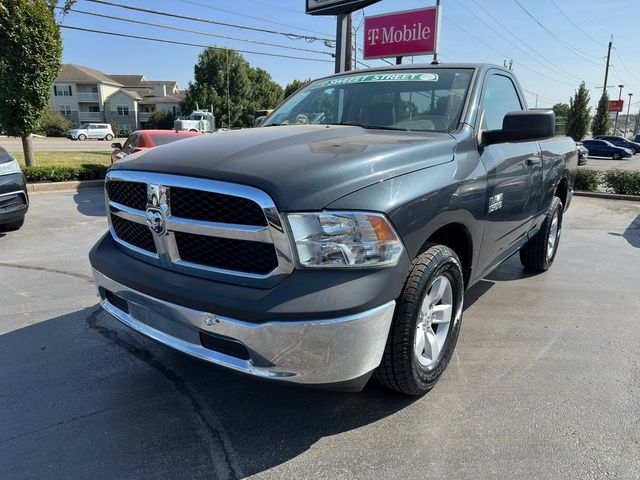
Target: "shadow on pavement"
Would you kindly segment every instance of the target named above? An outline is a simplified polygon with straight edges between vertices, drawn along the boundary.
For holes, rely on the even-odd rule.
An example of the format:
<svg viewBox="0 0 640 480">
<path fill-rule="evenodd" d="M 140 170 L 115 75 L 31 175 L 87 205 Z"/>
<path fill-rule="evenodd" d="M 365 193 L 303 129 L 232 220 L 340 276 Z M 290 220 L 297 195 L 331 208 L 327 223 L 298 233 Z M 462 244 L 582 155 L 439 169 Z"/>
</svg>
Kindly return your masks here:
<svg viewBox="0 0 640 480">
<path fill-rule="evenodd" d="M 106 216 L 106 212 L 104 200 L 104 190 L 101 188 L 90 188 L 92 189 L 80 190 L 73 197 L 79 213 L 88 216 Z"/>
<path fill-rule="evenodd" d="M 300 455 L 324 437 L 351 430 L 397 413 L 414 402 L 415 398 L 401 396 L 372 384 L 358 394 L 322 391 L 261 382 L 225 371 L 180 354 L 131 332 L 112 318 L 93 307 L 35 324 L 0 336 L 0 382 L 3 386 L 0 414 L 0 478 L 186 478 L 243 478 L 269 469 Z"/>
<path fill-rule="evenodd" d="M 488 275 L 485 278 L 485 280 L 496 281 L 509 281 L 523 279 L 538 275 L 542 272 L 529 271 L 525 269 L 520 262 L 519 255 L 516 253 Z"/>
<path fill-rule="evenodd" d="M 640 215 L 638 215 L 630 224 L 625 230 L 622 234 L 617 233 L 613 232 L 609 232 L 609 235 L 616 236 L 621 236 L 626 239 L 628 243 L 632 246 L 636 248 L 640 248 Z"/>
</svg>

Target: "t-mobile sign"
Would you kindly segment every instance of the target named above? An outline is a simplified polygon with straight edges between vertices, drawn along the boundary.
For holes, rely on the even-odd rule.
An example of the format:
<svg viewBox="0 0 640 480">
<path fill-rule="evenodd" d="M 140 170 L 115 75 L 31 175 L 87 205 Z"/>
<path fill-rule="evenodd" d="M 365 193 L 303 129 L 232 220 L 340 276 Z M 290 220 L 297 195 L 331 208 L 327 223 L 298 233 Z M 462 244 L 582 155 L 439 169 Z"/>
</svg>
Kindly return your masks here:
<svg viewBox="0 0 640 480">
<path fill-rule="evenodd" d="M 421 55 L 437 53 L 438 43 L 439 17 L 437 6 L 423 9 L 405 11 L 382 15 L 365 17 L 364 42 L 364 59 L 417 55 Z"/>
</svg>

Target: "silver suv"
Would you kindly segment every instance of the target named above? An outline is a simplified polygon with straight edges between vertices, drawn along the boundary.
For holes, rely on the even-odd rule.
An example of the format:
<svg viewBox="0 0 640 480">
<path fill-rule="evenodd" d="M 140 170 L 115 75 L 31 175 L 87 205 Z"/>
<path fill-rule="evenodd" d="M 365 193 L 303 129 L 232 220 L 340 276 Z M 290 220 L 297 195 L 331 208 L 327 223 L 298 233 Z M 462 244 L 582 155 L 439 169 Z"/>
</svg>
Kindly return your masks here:
<svg viewBox="0 0 640 480">
<path fill-rule="evenodd" d="M 87 124 L 83 124 L 77 128 L 68 130 L 66 133 L 66 137 L 73 140 L 78 140 L 95 139 L 111 141 L 114 137 L 114 134 L 110 125 L 111 124 L 95 123 L 89 123 Z"/>
</svg>

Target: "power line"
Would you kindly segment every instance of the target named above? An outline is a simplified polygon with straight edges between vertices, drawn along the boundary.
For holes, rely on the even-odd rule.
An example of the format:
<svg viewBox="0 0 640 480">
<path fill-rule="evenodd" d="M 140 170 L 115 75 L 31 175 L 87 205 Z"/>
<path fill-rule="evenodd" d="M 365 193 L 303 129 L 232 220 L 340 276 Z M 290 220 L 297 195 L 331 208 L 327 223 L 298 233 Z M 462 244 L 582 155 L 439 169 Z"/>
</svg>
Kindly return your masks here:
<svg viewBox="0 0 640 480">
<path fill-rule="evenodd" d="M 282 35 L 290 39 L 303 39 L 309 42 L 320 41 L 324 41 L 326 46 L 333 46 L 335 39 L 324 37 L 319 37 L 279 31 L 231 23 L 214 20 L 188 16 L 175 13 L 167 12 L 121 4 L 104 0 L 84 0 L 86 1 L 140 12 L 193 21 L 210 24 L 222 25 L 223 26 L 272 34 Z"/>
<path fill-rule="evenodd" d="M 221 8 L 208 5 L 194 1 L 190 0 L 179 0 L 184 3 L 201 7 L 217 11 L 219 11 L 242 17 L 282 26 L 299 30 L 303 30 L 302 28 L 288 24 L 278 22 L 237 12 Z M 310 32 L 317 33 L 323 35 L 327 35 L 326 33 L 315 31 L 308 29 L 303 29 Z"/>
<path fill-rule="evenodd" d="M 269 46 L 299 51 L 329 55 L 332 55 L 332 52 L 309 49 L 266 42 L 255 40 L 243 39 L 243 38 L 219 34 L 215 34 L 207 32 L 162 24 L 132 19 L 124 17 L 108 15 L 71 8 L 71 12 L 92 16 L 110 19 L 118 21 L 150 26 L 200 35 L 225 39 Z M 62 10 L 62 7 L 54 7 L 57 9 Z"/>
<path fill-rule="evenodd" d="M 487 22 L 478 15 L 472 11 L 467 11 L 472 15 L 509 44 L 516 48 L 529 58 L 545 68 L 549 68 L 546 64 L 551 66 L 560 75 L 568 79 L 580 82 L 583 80 L 569 73 L 568 73 L 543 57 L 542 58 L 546 63 L 534 57 L 518 45 L 514 43 L 509 39 L 494 28 Z M 503 26 L 507 31 L 519 41 L 524 44 L 515 34 Z M 474 1 L 475 4 L 482 9 L 485 13 L 489 15 L 478 3 Z M 494 20 L 501 25 L 493 16 L 491 16 Z M 527 46 L 531 50 L 538 55 L 537 53 Z"/>
<path fill-rule="evenodd" d="M 549 0 L 560 13 L 578 30 L 586 37 L 588 38 L 598 45 L 606 47 L 607 45 L 603 43 L 597 41 L 589 34 L 582 29 L 578 24 L 574 22 L 572 18 L 563 11 L 557 4 L 554 0 Z"/>
<path fill-rule="evenodd" d="M 579 56 L 584 60 L 588 62 L 600 66 L 604 66 L 600 64 L 586 58 L 587 57 L 600 58 L 600 57 L 584 53 L 581 52 L 568 44 L 561 39 L 556 35 L 542 23 L 534 16 L 521 4 L 519 0 L 513 0 L 521 9 L 543 29 L 559 43 L 574 53 Z"/>
<path fill-rule="evenodd" d="M 510 56 L 498 50 L 478 37 L 474 35 L 450 19 L 445 17 L 444 20 L 450 23 L 456 27 L 481 44 L 492 50 L 500 55 L 505 58 L 510 58 Z M 523 64 L 518 64 L 523 68 L 532 72 L 540 76 L 559 83 L 573 86 L 573 85 L 553 77 L 546 75 L 531 68 Z"/>
<path fill-rule="evenodd" d="M 198 44 L 173 40 L 169 40 L 153 37 L 149 37 L 122 33 L 91 29 L 66 25 L 61 25 L 61 28 L 113 36 L 145 40 L 169 44 L 189 46 L 204 48 L 209 48 L 217 50 L 230 51 L 235 51 L 241 53 L 265 56 L 291 59 L 311 61 L 327 63 L 335 63 L 331 60 L 328 60 L 286 55 L 238 49 L 233 49 L 209 45 Z"/>
<path fill-rule="evenodd" d="M 622 58 L 615 47 L 613 47 L 613 49 L 625 70 L 628 72 L 631 77 L 638 81 L 640 81 L 640 79 L 634 75 L 626 65 Z"/>
</svg>

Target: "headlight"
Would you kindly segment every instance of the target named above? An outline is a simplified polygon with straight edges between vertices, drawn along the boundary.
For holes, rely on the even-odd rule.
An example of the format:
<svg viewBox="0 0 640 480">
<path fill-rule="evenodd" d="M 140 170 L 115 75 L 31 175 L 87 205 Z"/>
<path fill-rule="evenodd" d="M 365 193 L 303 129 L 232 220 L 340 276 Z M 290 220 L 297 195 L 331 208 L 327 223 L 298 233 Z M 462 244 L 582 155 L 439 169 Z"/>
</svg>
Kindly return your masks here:
<svg viewBox="0 0 640 480">
<path fill-rule="evenodd" d="M 11 174 L 18 173 L 22 172 L 19 164 L 17 160 L 13 159 L 13 160 L 4 163 L 0 163 L 0 175 L 6 175 Z"/>
<path fill-rule="evenodd" d="M 378 213 L 356 212 L 320 212 L 318 213 L 300 213 L 288 214 L 288 218 L 294 238 L 300 264 L 304 267 L 375 267 L 396 265 L 403 250 L 403 245 L 395 231 L 384 215 Z"/>
</svg>

